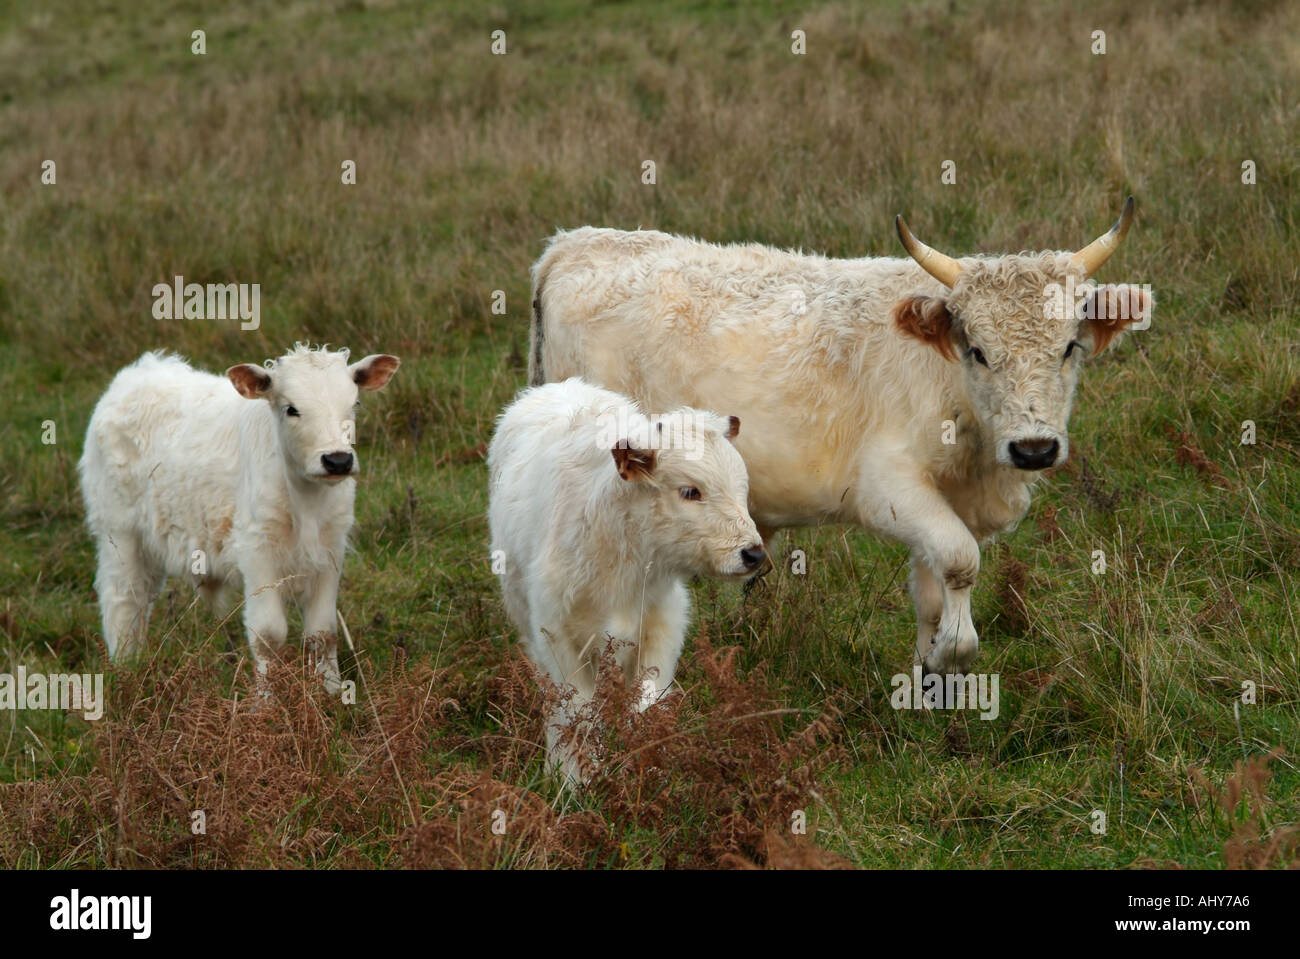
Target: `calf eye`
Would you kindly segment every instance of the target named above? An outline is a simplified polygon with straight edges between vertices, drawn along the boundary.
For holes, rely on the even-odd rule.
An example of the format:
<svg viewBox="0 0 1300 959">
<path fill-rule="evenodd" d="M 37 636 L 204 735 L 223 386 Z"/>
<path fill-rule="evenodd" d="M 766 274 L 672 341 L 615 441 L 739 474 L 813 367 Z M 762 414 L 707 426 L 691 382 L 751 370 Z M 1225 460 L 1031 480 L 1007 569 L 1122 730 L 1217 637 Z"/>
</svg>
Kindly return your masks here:
<svg viewBox="0 0 1300 959">
<path fill-rule="evenodd" d="M 981 350 L 977 347 L 972 345 L 968 351 L 968 355 L 974 358 L 976 362 L 986 367 L 988 366 L 987 360 Z"/>
<path fill-rule="evenodd" d="M 1064 354 L 1063 359 L 1068 359 L 1072 354 L 1076 347 L 1080 345 L 1077 341 L 1071 341 Z"/>
<path fill-rule="evenodd" d="M 290 405 L 285 408 L 285 415 L 291 417 L 299 417 L 300 413 L 294 406 Z"/>
<path fill-rule="evenodd" d="M 698 501 L 702 499 L 702 495 L 698 488 L 687 486 L 679 489 L 679 494 L 684 500 L 691 501 Z"/>
</svg>

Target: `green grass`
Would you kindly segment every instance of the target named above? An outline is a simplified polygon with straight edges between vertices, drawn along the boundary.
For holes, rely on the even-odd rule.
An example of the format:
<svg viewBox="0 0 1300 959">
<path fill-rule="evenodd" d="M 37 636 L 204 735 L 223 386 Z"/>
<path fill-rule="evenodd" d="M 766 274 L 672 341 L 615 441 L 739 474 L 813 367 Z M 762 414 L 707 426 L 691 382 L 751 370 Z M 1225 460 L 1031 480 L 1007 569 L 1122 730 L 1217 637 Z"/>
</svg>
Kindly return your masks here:
<svg viewBox="0 0 1300 959">
<path fill-rule="evenodd" d="M 524 379 L 530 265 L 556 226 L 653 227 L 719 241 L 756 241 L 846 256 L 897 254 L 893 213 L 947 253 L 1079 246 L 1111 223 L 1126 192 L 1138 195 L 1138 221 L 1102 279 L 1152 283 L 1158 302 L 1153 325 L 1088 366 L 1071 420 L 1072 462 L 1041 486 L 1023 526 L 986 550 L 974 602 L 982 668 L 1003 680 L 999 719 L 892 711 L 890 677 L 909 668 L 914 629 L 903 548 L 845 528 L 788 531 L 776 550 L 806 550 L 808 575 L 778 570 L 747 595 L 714 582 L 694 585 L 697 625 L 716 646 L 739 644 L 742 671 L 764 668 L 775 699 L 794 710 L 839 710 L 838 751 L 809 797 L 819 844 L 861 866 L 1114 868 L 1157 863 L 1216 868 L 1243 809 L 1217 813 L 1194 784 L 1196 769 L 1219 783 L 1244 759 L 1299 742 L 1300 443 L 1300 162 L 1295 149 L 1300 13 L 1287 3 L 1185 4 L 1165 15 L 1123 4 L 833 5 L 580 2 L 422 5 L 408 2 L 252 3 L 210 14 L 194 3 L 152 2 L 0 6 L 0 383 L 6 400 L 0 426 L 0 669 L 105 669 L 75 469 L 89 413 L 114 371 L 146 350 L 166 346 L 213 370 L 278 354 L 297 339 L 400 354 L 404 365 L 387 391 L 367 399 L 358 424 L 364 475 L 340 604 L 372 680 L 404 653 L 442 669 L 460 704 L 421 761 L 431 768 L 493 769 L 492 739 L 511 724 L 494 691 L 513 642 L 487 561 L 485 466 L 473 454 Z M 56 713 L 0 712 L 0 821 L 24 808 L 14 784 L 86 777 L 103 761 L 84 721 Z M 155 608 L 156 670 L 199 661 L 215 694 L 243 688 L 225 648 L 243 642 L 171 583 Z M 261 283 L 262 328 L 151 319 L 150 287 L 180 272 L 187 280 Z M 102 865 L 121 862 L 121 825 L 108 819 L 33 852 L 0 843 L 4 865 Z M 672 860 L 679 831 L 618 818 L 594 795 L 575 806 L 607 821 L 624 852 L 586 865 L 656 866 Z M 342 837 L 310 863 L 384 862 L 404 812 L 375 807 L 372 833 Z M 1300 782 L 1293 756 L 1279 757 L 1258 812 L 1263 836 L 1296 824 Z M 534 749 L 509 770 L 514 786 L 565 810 Z M 687 647 L 687 689 L 707 713 L 711 693 Z M 276 828 L 297 836 L 317 815 L 310 804 Z M 539 865 L 521 845 L 490 864 Z M 1259 704 L 1233 708 L 1245 680 L 1261 688 Z M 190 30 L 207 29 L 207 56 L 190 55 Z M 508 56 L 487 53 L 495 28 L 507 30 Z M 808 31 L 808 56 L 789 54 L 794 28 Z M 1107 30 L 1107 56 L 1089 54 L 1091 30 Z M 339 185 L 342 160 L 357 160 L 357 186 Z M 640 184 L 641 160 L 658 162 L 658 186 Z M 58 185 L 39 184 L 42 160 L 58 162 Z M 1240 183 L 1242 160 L 1257 162 L 1258 184 Z M 1088 830 L 1093 809 L 1109 817 L 1105 836 Z M 939 183 L 945 159 L 957 163 L 957 185 Z M 55 421 L 58 443 L 41 444 L 43 421 Z M 496 289 L 506 292 L 506 316 L 489 310 Z M 1257 443 L 1240 444 L 1245 419 L 1256 423 Z M 1104 577 L 1089 569 L 1096 549 L 1108 557 Z M 416 797 L 434 816 L 441 799 Z"/>
</svg>

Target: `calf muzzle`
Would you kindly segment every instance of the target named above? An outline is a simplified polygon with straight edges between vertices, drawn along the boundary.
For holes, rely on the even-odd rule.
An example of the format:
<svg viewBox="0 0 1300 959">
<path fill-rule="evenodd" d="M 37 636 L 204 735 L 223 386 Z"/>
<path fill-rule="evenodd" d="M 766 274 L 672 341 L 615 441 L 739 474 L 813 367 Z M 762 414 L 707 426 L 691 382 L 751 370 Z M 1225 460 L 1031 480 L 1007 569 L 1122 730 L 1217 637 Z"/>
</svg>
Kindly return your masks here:
<svg viewBox="0 0 1300 959">
<path fill-rule="evenodd" d="M 348 475 L 352 470 L 354 459 L 353 454 L 342 452 L 322 454 L 321 460 L 326 473 L 330 475 Z"/>
</svg>

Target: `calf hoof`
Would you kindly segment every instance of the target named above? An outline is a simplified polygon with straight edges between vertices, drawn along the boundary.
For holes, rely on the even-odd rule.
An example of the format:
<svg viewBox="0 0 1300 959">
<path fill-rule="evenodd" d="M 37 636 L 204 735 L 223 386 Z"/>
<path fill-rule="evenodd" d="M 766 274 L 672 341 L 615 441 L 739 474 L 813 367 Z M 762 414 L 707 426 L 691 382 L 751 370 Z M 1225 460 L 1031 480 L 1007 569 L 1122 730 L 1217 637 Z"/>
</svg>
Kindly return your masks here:
<svg viewBox="0 0 1300 959">
<path fill-rule="evenodd" d="M 661 690 L 653 680 L 646 679 L 641 684 L 639 697 L 636 706 L 636 712 L 640 714 L 657 705 L 663 705 L 673 701 L 679 694 L 678 687 L 671 684 Z"/>
<path fill-rule="evenodd" d="M 331 670 L 318 665 L 317 672 L 321 675 L 324 687 L 327 693 L 333 696 L 338 696 L 341 691 L 341 678 L 337 666 Z"/>
<path fill-rule="evenodd" d="M 653 680 L 647 679 L 641 683 L 640 692 L 636 706 L 637 713 L 643 712 L 659 700 L 661 694 Z"/>
<path fill-rule="evenodd" d="M 321 677 L 325 689 L 330 695 L 337 696 L 341 690 L 341 678 L 338 662 L 336 641 L 333 636 L 326 634 L 307 637 L 305 644 L 317 675 Z"/>
<path fill-rule="evenodd" d="M 578 791 L 589 785 L 595 774 L 597 765 L 593 760 L 579 755 L 574 750 L 560 746 L 553 746 L 547 750 L 546 766 L 549 773 L 557 779 L 562 788 Z"/>
</svg>

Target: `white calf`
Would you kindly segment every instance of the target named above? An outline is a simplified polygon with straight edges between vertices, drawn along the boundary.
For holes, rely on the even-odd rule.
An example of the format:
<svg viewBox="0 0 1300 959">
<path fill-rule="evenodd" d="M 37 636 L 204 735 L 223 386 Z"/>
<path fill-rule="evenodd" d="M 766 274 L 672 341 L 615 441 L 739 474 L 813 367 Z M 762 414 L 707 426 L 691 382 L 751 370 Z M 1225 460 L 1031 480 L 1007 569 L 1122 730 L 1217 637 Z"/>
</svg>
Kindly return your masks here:
<svg viewBox="0 0 1300 959">
<path fill-rule="evenodd" d="M 264 672 L 268 655 L 283 647 L 287 633 L 283 599 L 287 594 L 303 602 L 304 634 L 320 652 L 317 668 L 330 692 L 338 691 L 336 600 L 343 556 L 352 522 L 358 463 L 353 450 L 354 412 L 358 391 L 383 388 L 399 365 L 397 357 L 375 354 L 349 366 L 346 351 L 311 350 L 301 345 L 264 368 L 249 364 L 231 367 L 224 378 L 195 370 L 179 357 L 150 352 L 118 373 L 92 414 L 80 468 L 88 524 L 98 546 L 97 583 L 107 649 L 114 660 L 129 656 L 146 634 L 150 608 L 167 575 L 186 577 L 224 614 L 242 583 L 247 636 L 259 669 Z"/>
<path fill-rule="evenodd" d="M 597 661 L 609 638 L 628 681 L 642 681 L 641 709 L 656 701 L 672 683 L 689 618 L 689 598 L 683 580 L 694 573 L 746 578 L 765 560 L 762 542 L 746 507 L 748 480 L 743 460 L 729 442 L 738 432 L 740 421 L 687 407 L 659 417 L 647 417 L 627 398 L 574 379 L 524 391 L 501 417 L 489 450 L 491 555 L 501 579 L 507 612 L 521 635 L 528 656 L 559 685 L 576 687 L 576 694 L 548 725 L 548 754 L 574 779 L 582 778 L 576 765 L 558 749 L 559 726 L 576 714 L 595 692 Z"/>
</svg>

